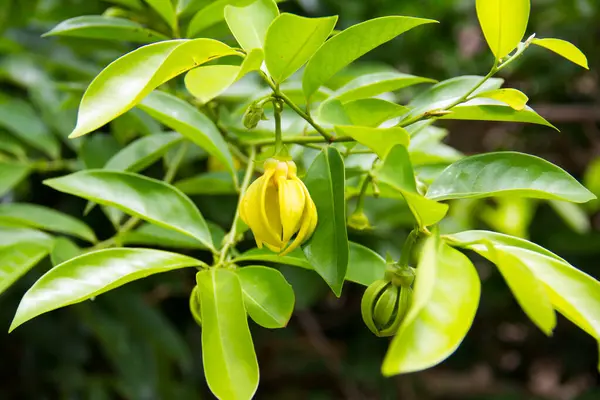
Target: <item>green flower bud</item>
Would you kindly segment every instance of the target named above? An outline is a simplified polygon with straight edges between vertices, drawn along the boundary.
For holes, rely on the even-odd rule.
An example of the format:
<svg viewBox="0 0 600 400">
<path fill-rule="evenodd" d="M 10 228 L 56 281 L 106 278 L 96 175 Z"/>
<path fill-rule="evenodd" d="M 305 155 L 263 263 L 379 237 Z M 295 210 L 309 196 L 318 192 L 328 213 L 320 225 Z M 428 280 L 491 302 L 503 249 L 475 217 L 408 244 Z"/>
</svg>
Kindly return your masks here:
<svg viewBox="0 0 600 400">
<path fill-rule="evenodd" d="M 244 126 L 248 129 L 254 129 L 258 124 L 261 120 L 266 120 L 266 117 L 264 113 L 263 105 L 256 102 L 249 105 L 244 114 L 243 118 L 243 122 Z"/>
<path fill-rule="evenodd" d="M 360 212 L 353 212 L 348 219 L 348 226 L 356 230 L 362 231 L 363 230 L 371 229 L 372 227 L 369 222 L 368 217 L 361 210 Z"/>
<path fill-rule="evenodd" d="M 412 289 L 408 286 L 395 285 L 390 281 L 385 279 L 376 281 L 368 287 L 363 296 L 361 304 L 361 310 L 363 319 L 368 328 L 377 336 L 382 337 L 391 336 L 396 333 L 409 307 L 412 295 Z"/>
</svg>

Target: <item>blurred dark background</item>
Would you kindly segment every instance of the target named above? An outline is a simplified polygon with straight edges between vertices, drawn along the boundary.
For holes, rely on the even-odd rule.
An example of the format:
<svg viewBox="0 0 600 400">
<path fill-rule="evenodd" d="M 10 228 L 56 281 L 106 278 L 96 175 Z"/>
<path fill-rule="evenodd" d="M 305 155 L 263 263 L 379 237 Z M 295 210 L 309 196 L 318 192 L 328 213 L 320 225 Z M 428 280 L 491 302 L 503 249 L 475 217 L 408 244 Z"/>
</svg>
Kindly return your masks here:
<svg viewBox="0 0 600 400">
<path fill-rule="evenodd" d="M 498 272 L 483 260 L 473 257 L 483 282 L 481 305 L 471 331 L 457 352 L 441 365 L 424 372 L 384 380 L 379 369 L 389 341 L 373 337 L 360 318 L 360 300 L 363 288 L 348 283 L 341 298 L 337 300 L 313 272 L 286 267 L 281 268 L 297 291 L 297 309 L 287 329 L 270 331 L 251 325 L 262 373 L 257 399 L 456 399 L 517 400 L 521 399 L 600 400 L 600 379 L 597 372 L 598 348 L 594 340 L 562 317 L 551 339 L 536 329 L 519 308 Z M 194 283 L 193 271 L 178 271 L 137 282 L 88 302 L 45 314 L 10 334 L 0 334 L 0 399 L 182 399 L 211 398 L 202 375 L 200 332 L 188 311 L 188 295 Z M 600 172 L 593 162 L 600 154 L 600 94 L 598 84 L 600 65 L 600 3 L 596 0 L 534 0 L 528 34 L 566 39 L 576 44 L 589 58 L 590 72 L 541 49 L 533 49 L 501 74 L 508 86 L 518 88 L 530 96 L 530 105 L 557 126 L 561 132 L 534 125 L 458 122 L 444 125 L 451 132 L 446 142 L 466 154 L 507 149 L 535 154 L 557 163 L 598 193 Z M 127 10 L 128 0 L 0 0 L 0 96 L 26 99 L 55 132 L 65 137 L 73 126 L 80 93 L 77 85 L 87 84 L 102 67 L 134 46 L 98 40 L 40 38 L 41 34 L 62 20 L 75 16 L 108 13 L 132 18 L 161 30 L 157 15 Z M 281 3 L 280 9 L 309 16 L 340 15 L 339 29 L 373 17 L 396 14 L 432 18 L 442 23 L 416 29 L 368 54 L 361 63 L 392 65 L 401 71 L 442 80 L 459 75 L 487 73 L 492 60 L 477 23 L 474 0 L 300 0 Z M 582 221 L 568 212 L 560 214 L 549 203 L 515 202 L 464 202 L 456 204 L 445 228 L 490 228 L 527 237 L 550 249 L 596 278 L 600 278 L 600 217 L 595 204 L 579 209 L 587 215 Z M 399 250 L 407 231 L 406 220 L 383 200 L 369 201 L 371 224 L 384 228 L 372 234 L 350 231 L 350 237 L 380 252 Z M 38 203 L 80 216 L 86 203 L 43 186 L 41 180 L 65 171 L 34 174 L 1 200 Z M 96 133 L 83 141 L 71 142 L 67 151 L 79 155 L 88 166 L 100 165 L 122 145 L 122 136 Z M 0 297 L 0 330 L 6 332 L 22 294 L 51 264 L 44 261 Z M 206 217 L 226 228 L 236 199 L 219 196 L 200 196 L 195 199 Z M 112 234 L 110 225 L 98 209 L 85 218 L 102 239 Z M 107 132 L 121 132 L 117 122 Z"/>
</svg>

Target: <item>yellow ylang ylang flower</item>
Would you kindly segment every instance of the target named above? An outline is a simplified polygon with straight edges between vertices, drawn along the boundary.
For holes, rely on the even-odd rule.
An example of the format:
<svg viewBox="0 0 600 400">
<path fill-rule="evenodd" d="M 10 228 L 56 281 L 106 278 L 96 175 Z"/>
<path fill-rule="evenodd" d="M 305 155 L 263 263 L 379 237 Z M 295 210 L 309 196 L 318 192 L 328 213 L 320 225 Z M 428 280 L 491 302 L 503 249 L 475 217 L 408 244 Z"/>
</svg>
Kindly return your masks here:
<svg viewBox="0 0 600 400">
<path fill-rule="evenodd" d="M 309 238 L 314 231 L 317 224 L 317 214 L 316 207 L 305 185 L 297 176 L 297 167 L 293 161 L 281 161 L 270 157 L 264 164 L 264 174 L 249 186 L 242 200 L 240 211 L 240 216 L 253 232 L 258 247 L 262 248 L 263 244 L 273 251 L 284 255 L 294 250 Z M 295 233 L 295 239 L 288 245 Z"/>
</svg>

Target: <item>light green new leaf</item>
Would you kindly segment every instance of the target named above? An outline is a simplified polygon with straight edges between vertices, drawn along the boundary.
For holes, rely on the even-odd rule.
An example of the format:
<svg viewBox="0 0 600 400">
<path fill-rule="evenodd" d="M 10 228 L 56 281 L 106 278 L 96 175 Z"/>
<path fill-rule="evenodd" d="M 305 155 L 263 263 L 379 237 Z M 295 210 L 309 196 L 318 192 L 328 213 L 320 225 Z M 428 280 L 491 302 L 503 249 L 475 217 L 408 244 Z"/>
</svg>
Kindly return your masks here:
<svg viewBox="0 0 600 400">
<path fill-rule="evenodd" d="M 419 226 L 424 227 L 436 224 L 443 219 L 446 214 L 448 209 L 448 205 L 433 201 L 419 194 L 417 190 L 414 172 L 407 149 L 402 145 L 394 146 L 385 159 L 381 168 L 376 171 L 376 175 L 378 180 L 390 186 L 395 190 L 401 193 L 405 199 L 411 211 L 417 220 Z"/>
<path fill-rule="evenodd" d="M 43 182 L 56 190 L 78 196 L 102 205 L 111 206 L 130 214 L 168 229 L 172 229 L 196 239 L 209 248 L 213 248 L 210 232 L 204 219 L 192 201 L 177 189 L 167 183 L 140 175 L 123 172 L 99 170 L 85 170 L 61 177 L 47 180 Z"/>
<path fill-rule="evenodd" d="M 306 67 L 303 78 L 303 89 L 307 98 L 308 98 L 338 72 L 352 62 L 373 49 L 403 33 L 419 25 L 437 22 L 432 20 L 400 16 L 389 16 L 369 20 L 353 26 L 341 32 L 326 42 L 312 57 Z"/>
<path fill-rule="evenodd" d="M 169 26 L 173 32 L 176 32 L 178 23 L 175 8 L 172 0 L 145 0 L 161 17 Z"/>
<path fill-rule="evenodd" d="M 0 295 L 48 254 L 50 250 L 49 246 L 33 243 L 24 242 L 4 247 L 0 247 Z"/>
<path fill-rule="evenodd" d="M 21 243 L 33 243 L 51 248 L 53 245 L 54 241 L 53 237 L 43 232 L 34 229 L 18 227 L 7 223 L 4 224 L 0 223 L 0 248 L 3 247 Z"/>
<path fill-rule="evenodd" d="M 0 161 L 0 197 L 7 193 L 10 190 L 17 185 L 27 177 L 31 171 L 28 166 L 22 164 L 18 164 Z"/>
<path fill-rule="evenodd" d="M 12 225 L 30 227 L 75 236 L 90 242 L 96 242 L 96 237 L 93 231 L 88 225 L 76 218 L 56 210 L 35 204 L 19 203 L 6 203 L 0 205 L 0 223 L 7 222 Z"/>
<path fill-rule="evenodd" d="M 515 195 L 523 197 L 569 201 L 579 203 L 583 203 L 591 200 L 596 197 L 564 170 L 543 159 L 531 155 L 514 152 L 498 152 L 478 155 L 464 158 L 446 168 L 429 188 L 426 197 L 430 199 L 441 200 L 464 198 L 479 198 L 506 195 Z"/>
<path fill-rule="evenodd" d="M 362 285 L 367 286 L 380 279 L 384 278 L 386 267 L 386 262 L 381 256 L 370 249 L 362 245 L 351 242 L 349 244 L 349 259 L 348 268 L 345 279 Z"/>
<path fill-rule="evenodd" d="M 11 133 L 30 146 L 46 154 L 52 158 L 58 158 L 60 151 L 60 145 L 57 139 L 48 129 L 42 120 L 38 117 L 38 113 L 32 108 L 30 104 L 20 99 L 7 97 L 2 95 L 0 98 L 0 127 L 4 127 Z"/>
<path fill-rule="evenodd" d="M 202 262 L 193 258 L 178 254 L 163 251 L 147 249 L 137 249 L 113 248 L 87 253 L 56 266 L 41 277 L 27 292 L 22 299 L 13 320 L 9 332 L 26 322 L 41 314 L 66 306 L 78 303 L 101 294 L 135 280 L 154 274 L 187 267 L 203 266 Z"/>
<path fill-rule="evenodd" d="M 252 49 L 245 58 L 240 66 L 230 65 L 212 65 L 195 68 L 188 72 L 185 77 L 185 84 L 188 91 L 195 97 L 199 99 L 202 103 L 206 103 L 220 95 L 230 87 L 231 85 L 251 71 L 259 70 L 264 58 L 264 52 L 260 49 Z"/>
<path fill-rule="evenodd" d="M 318 222 L 314 233 L 311 238 L 303 248 L 309 262 L 317 273 L 322 276 L 336 295 L 340 296 L 348 265 L 349 253 L 346 225 L 345 178 L 344 162 L 338 150 L 333 147 L 327 147 L 315 158 L 306 175 L 304 181 L 316 206 L 318 217 Z"/>
<path fill-rule="evenodd" d="M 42 36 L 64 36 L 97 39 L 103 39 L 147 43 L 170 39 L 168 37 L 158 32 L 148 29 L 141 25 L 133 21 L 127 19 L 102 16 L 79 16 L 63 21 Z"/>
<path fill-rule="evenodd" d="M 589 217 L 580 205 L 562 201 L 550 200 L 549 204 L 556 212 L 561 219 L 575 232 L 583 235 L 591 231 L 591 223 Z"/>
<path fill-rule="evenodd" d="M 530 0 L 477 0 L 476 5 L 477 13 L 482 30 L 489 46 L 498 61 L 506 56 L 516 48 L 522 39 L 526 31 L 529 18 L 530 8 Z"/>
<path fill-rule="evenodd" d="M 187 31 L 187 37 L 191 38 L 196 36 L 204 30 L 215 25 L 224 20 L 224 13 L 225 7 L 229 5 L 240 6 L 249 5 L 256 0 L 215 0 L 207 4 L 208 2 L 204 0 L 192 0 L 192 3 L 202 3 L 200 4 L 190 4 L 183 12 L 186 14 L 194 11 L 199 10 L 190 21 Z"/>
<path fill-rule="evenodd" d="M 589 69 L 587 58 L 583 52 L 570 42 L 564 40 L 551 38 L 541 39 L 533 39 L 532 43 L 550 50 L 572 62 L 586 69 Z"/>
<path fill-rule="evenodd" d="M 217 171 L 213 172 L 208 172 L 176 182 L 174 185 L 184 193 L 188 195 L 229 195 L 237 193 L 237 190 L 234 182 L 230 174 L 224 171 Z"/>
<path fill-rule="evenodd" d="M 220 268 L 211 268 L 197 274 L 198 291 L 200 298 L 202 325 L 202 351 L 204 371 L 209 388 L 218 399 L 247 400 L 251 399 L 256 391 L 259 380 L 259 369 L 247 320 L 242 289 L 238 275 L 234 272 Z"/>
<path fill-rule="evenodd" d="M 256 0 L 256 1 L 244 7 L 236 7 L 228 4 L 224 9 L 224 16 L 228 26 L 239 44 L 244 50 L 249 51 L 255 48 L 263 48 L 263 45 L 267 31 L 272 21 L 280 14 L 277 5 L 274 0 Z"/>
<path fill-rule="evenodd" d="M 438 238 L 432 237 L 425 244 L 417 270 L 412 304 L 389 348 L 382 366 L 382 371 L 385 376 L 418 371 L 437 365 L 453 353 L 460 344 L 471 326 L 478 306 L 480 295 L 480 282 L 476 270 L 467 257 L 458 251 L 440 242 Z"/>
<path fill-rule="evenodd" d="M 381 160 L 385 159 L 391 149 L 396 145 L 408 147 L 410 140 L 409 133 L 403 128 L 398 127 L 388 128 L 372 128 L 360 126 L 336 126 L 335 130 L 338 135 L 345 136 L 350 136 L 358 142 L 368 147 L 376 153 Z"/>
<path fill-rule="evenodd" d="M 293 312 L 295 299 L 294 292 L 291 286 L 285 279 L 283 275 L 278 270 L 262 266 L 249 266 L 235 270 L 239 278 L 244 296 L 244 301 L 246 309 L 249 315 L 255 322 L 263 327 L 271 329 L 282 328 L 286 326 Z"/>
<path fill-rule="evenodd" d="M 352 80 L 335 92 L 334 97 L 345 103 L 354 100 L 373 97 L 388 92 L 393 92 L 401 89 L 407 87 L 422 83 L 435 83 L 436 81 L 432 79 L 420 77 L 402 73 L 389 71 L 362 75 Z"/>
<path fill-rule="evenodd" d="M 76 127 L 69 137 L 73 138 L 84 135 L 102 126 L 132 108 L 155 88 L 178 75 L 211 60 L 225 56 L 238 54 L 232 49 L 223 43 L 210 39 L 196 39 L 194 40 L 179 40 L 165 41 L 144 46 L 119 58 L 104 69 L 92 82 L 85 92 L 80 105 Z"/>
<path fill-rule="evenodd" d="M 103 169 L 110 170 L 136 172 L 142 171 L 157 161 L 162 157 L 175 145 L 181 142 L 184 138 L 178 133 L 173 132 L 169 133 L 158 133 L 142 137 L 132 142 L 118 152 L 104 165 Z"/>
<path fill-rule="evenodd" d="M 537 245 L 526 240 L 494 232 L 484 231 L 467 231 L 447 236 L 449 240 L 455 245 L 473 250 L 485 257 L 490 259 L 489 248 L 490 243 L 497 251 L 510 254 L 517 258 L 531 270 L 538 280 L 543 282 L 555 309 L 596 339 L 600 339 L 600 283 L 592 277 L 575 268 L 561 258 L 549 251 Z"/>
<path fill-rule="evenodd" d="M 227 144 L 216 125 L 206 116 L 189 104 L 173 95 L 159 91 L 153 91 L 137 106 L 154 118 L 178 132 L 197 145 L 221 161 L 236 179 L 235 170 L 232 157 Z"/>
<path fill-rule="evenodd" d="M 345 112 L 349 117 L 353 125 L 372 127 L 378 127 L 385 122 L 403 115 L 407 114 L 410 110 L 406 107 L 386 100 L 374 98 L 369 98 L 365 99 L 359 99 L 348 102 L 343 105 Z"/>
<path fill-rule="evenodd" d="M 491 243 L 488 247 L 488 258 L 497 266 L 518 303 L 527 315 L 546 335 L 551 336 L 556 324 L 556 316 L 548 293 L 544 285 L 520 259 L 509 253 L 501 250 L 497 251 Z"/>
<path fill-rule="evenodd" d="M 289 77 L 305 64 L 317 51 L 323 44 L 332 31 L 337 21 L 337 17 L 307 18 L 292 14 L 284 13 L 277 17 L 272 23 L 267 32 L 265 42 L 265 61 L 270 75 L 276 83 L 280 83 Z"/>
<path fill-rule="evenodd" d="M 520 91 L 516 89 L 508 88 L 498 89 L 479 93 L 476 97 L 487 98 L 497 100 L 508 105 L 515 110 L 520 111 L 524 109 L 529 99 L 525 94 Z"/>
<path fill-rule="evenodd" d="M 50 257 L 52 265 L 56 266 L 77 256 L 81 254 L 82 250 L 72 241 L 65 237 L 59 237 L 54 240 L 54 244 L 50 253 Z"/>
</svg>

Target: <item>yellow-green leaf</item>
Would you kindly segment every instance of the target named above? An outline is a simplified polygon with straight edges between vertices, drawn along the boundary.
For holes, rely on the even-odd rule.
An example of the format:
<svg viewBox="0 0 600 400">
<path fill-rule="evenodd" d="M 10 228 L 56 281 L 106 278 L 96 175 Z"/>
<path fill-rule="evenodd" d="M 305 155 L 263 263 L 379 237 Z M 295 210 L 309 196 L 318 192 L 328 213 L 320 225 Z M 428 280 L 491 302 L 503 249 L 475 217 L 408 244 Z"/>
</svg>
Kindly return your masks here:
<svg viewBox="0 0 600 400">
<path fill-rule="evenodd" d="M 410 140 L 409 133 L 404 129 L 399 127 L 387 128 L 374 128 L 358 126 L 336 126 L 335 129 L 337 134 L 341 136 L 350 136 L 358 142 L 372 149 L 382 160 L 385 159 L 390 150 L 396 145 L 401 145 L 408 148 Z"/>
<path fill-rule="evenodd" d="M 515 49 L 522 39 L 526 31 L 529 18 L 530 8 L 530 0 L 477 0 L 476 5 L 477 13 L 481 27 L 487 42 L 492 52 L 498 61 L 502 59 Z"/>
<path fill-rule="evenodd" d="M 239 44 L 244 50 L 249 51 L 255 48 L 263 48 L 266 33 L 272 21 L 280 14 L 277 5 L 274 0 L 256 0 L 256 1 L 244 7 L 238 7 L 231 5 L 227 5 L 224 9 L 224 16 L 228 26 Z"/>
<path fill-rule="evenodd" d="M 551 38 L 547 38 L 545 39 L 534 39 L 531 43 L 550 50 L 556 53 L 570 61 L 586 69 L 589 69 L 587 58 L 583 52 L 570 42 L 564 40 Z"/>
<path fill-rule="evenodd" d="M 487 98 L 497 100 L 502 102 L 508 105 L 515 110 L 520 111 L 524 109 L 529 99 L 525 94 L 520 91 L 516 89 L 508 88 L 500 89 L 487 91 L 479 93 L 476 97 Z"/>
</svg>

